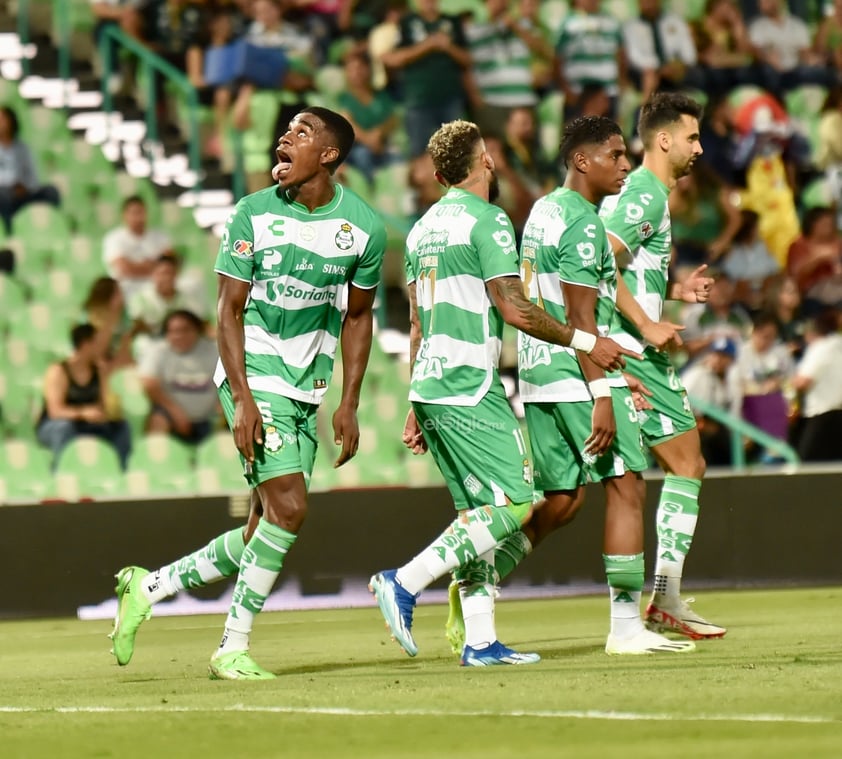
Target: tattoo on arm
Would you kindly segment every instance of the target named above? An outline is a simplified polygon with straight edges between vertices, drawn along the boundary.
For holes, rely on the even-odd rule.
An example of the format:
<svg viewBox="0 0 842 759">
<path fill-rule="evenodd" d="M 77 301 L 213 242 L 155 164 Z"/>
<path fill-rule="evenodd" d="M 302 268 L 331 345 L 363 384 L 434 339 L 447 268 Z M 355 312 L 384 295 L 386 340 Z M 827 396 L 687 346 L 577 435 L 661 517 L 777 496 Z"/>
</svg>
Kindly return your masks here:
<svg viewBox="0 0 842 759">
<path fill-rule="evenodd" d="M 409 364 L 411 373 L 414 366 L 417 354 L 420 347 L 422 336 L 420 321 L 418 314 L 417 303 L 416 286 L 415 281 L 408 286 L 410 306 L 410 349 Z"/>
<path fill-rule="evenodd" d="M 527 334 L 542 340 L 556 344 L 568 346 L 573 336 L 573 328 L 559 322 L 535 304 L 528 300 L 524 294 L 522 281 L 517 276 L 494 278 L 486 283 L 489 293 L 506 321 Z"/>
</svg>

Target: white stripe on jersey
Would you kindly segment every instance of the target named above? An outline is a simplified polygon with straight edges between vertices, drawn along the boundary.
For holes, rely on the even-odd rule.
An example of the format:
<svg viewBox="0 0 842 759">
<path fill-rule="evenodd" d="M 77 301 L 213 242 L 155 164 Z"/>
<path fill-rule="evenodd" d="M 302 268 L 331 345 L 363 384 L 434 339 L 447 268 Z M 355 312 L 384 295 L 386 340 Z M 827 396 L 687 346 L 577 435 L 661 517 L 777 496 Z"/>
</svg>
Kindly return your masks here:
<svg viewBox="0 0 842 759">
<path fill-rule="evenodd" d="M 476 314 L 485 314 L 490 303 L 483 280 L 469 275 L 455 275 L 436 281 L 435 290 L 435 302 L 440 303 L 446 303 Z"/>
<path fill-rule="evenodd" d="M 279 356 L 287 365 L 302 368 L 310 367 L 318 354 L 335 355 L 338 339 L 323 330 L 317 330 L 290 338 L 282 339 L 277 336 L 266 331 L 258 325 L 246 325 L 244 328 L 246 353 L 257 355 Z"/>
</svg>

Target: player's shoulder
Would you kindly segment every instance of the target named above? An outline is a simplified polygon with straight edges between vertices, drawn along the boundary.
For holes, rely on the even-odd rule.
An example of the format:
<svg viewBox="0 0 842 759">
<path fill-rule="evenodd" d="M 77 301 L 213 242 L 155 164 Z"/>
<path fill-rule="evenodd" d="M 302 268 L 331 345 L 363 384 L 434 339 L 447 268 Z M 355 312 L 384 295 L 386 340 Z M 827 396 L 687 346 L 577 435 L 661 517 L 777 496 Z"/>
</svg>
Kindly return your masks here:
<svg viewBox="0 0 842 759">
<path fill-rule="evenodd" d="M 367 231 L 372 232 L 381 227 L 385 229 L 385 224 L 379 212 L 375 209 L 364 199 L 353 190 L 343 185 L 337 185 L 337 191 L 342 193 L 337 209 L 345 215 L 352 216 L 351 220 Z"/>
</svg>

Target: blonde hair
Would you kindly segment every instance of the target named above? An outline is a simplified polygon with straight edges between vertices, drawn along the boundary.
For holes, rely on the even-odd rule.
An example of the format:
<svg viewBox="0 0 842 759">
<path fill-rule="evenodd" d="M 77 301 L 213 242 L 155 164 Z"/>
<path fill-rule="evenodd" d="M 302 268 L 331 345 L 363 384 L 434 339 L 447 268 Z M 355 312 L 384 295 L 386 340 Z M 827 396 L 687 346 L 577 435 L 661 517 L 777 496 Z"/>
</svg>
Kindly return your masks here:
<svg viewBox="0 0 842 759">
<path fill-rule="evenodd" d="M 448 184 L 453 185 L 458 184 L 466 179 L 473 167 L 475 156 L 475 148 L 482 139 L 481 132 L 475 123 L 464 120 L 455 120 L 442 125 L 430 138 L 427 149 L 433 161 L 435 169 Z"/>
</svg>

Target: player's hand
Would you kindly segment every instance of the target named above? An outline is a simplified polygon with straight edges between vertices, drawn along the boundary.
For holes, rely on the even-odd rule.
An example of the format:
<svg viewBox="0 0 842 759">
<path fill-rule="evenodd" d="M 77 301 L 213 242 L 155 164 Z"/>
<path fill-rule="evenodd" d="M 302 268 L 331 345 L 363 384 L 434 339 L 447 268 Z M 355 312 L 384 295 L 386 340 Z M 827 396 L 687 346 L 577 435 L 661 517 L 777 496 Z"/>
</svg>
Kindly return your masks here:
<svg viewBox="0 0 842 759">
<path fill-rule="evenodd" d="M 425 454 L 428 448 L 420 426 L 417 421 L 414 409 L 410 409 L 406 419 L 402 437 L 403 442 L 408 449 L 415 455 Z"/>
<path fill-rule="evenodd" d="M 648 401 L 648 397 L 652 397 L 652 393 L 641 380 L 629 374 L 623 374 L 631 392 L 635 410 L 638 411 L 648 410 L 653 408 L 652 404 Z"/>
<path fill-rule="evenodd" d="M 263 434 L 262 419 L 258 408 L 251 394 L 246 398 L 236 402 L 234 415 L 233 434 L 236 447 L 248 463 L 254 463 L 254 444 L 263 445 Z"/>
<path fill-rule="evenodd" d="M 616 433 L 616 424 L 613 412 L 612 401 L 609 397 L 595 399 L 592 414 L 592 425 L 591 434 L 585 442 L 584 447 L 585 452 L 597 456 L 603 454 L 610 447 Z"/>
<path fill-rule="evenodd" d="M 588 354 L 589 358 L 601 368 L 606 371 L 612 371 L 625 367 L 625 361 L 624 356 L 630 357 L 640 360 L 642 356 L 621 346 L 612 339 L 603 337 L 597 337 L 596 343 L 592 351 Z"/>
<path fill-rule="evenodd" d="M 334 468 L 338 468 L 352 458 L 357 453 L 359 442 L 359 427 L 355 407 L 347 405 L 340 405 L 334 414 L 332 420 L 334 432 L 334 444 L 343 446 L 334 464 Z"/>
<path fill-rule="evenodd" d="M 711 288 L 714 282 L 714 278 L 704 276 L 704 271 L 708 268 L 708 264 L 702 264 L 691 273 L 681 284 L 680 299 L 689 303 L 705 303 L 709 300 Z"/>
<path fill-rule="evenodd" d="M 641 328 L 641 333 L 644 339 L 659 351 L 669 347 L 680 347 L 684 342 L 679 334 L 681 330 L 685 329 L 684 325 L 679 325 L 666 321 L 650 321 Z"/>
</svg>

